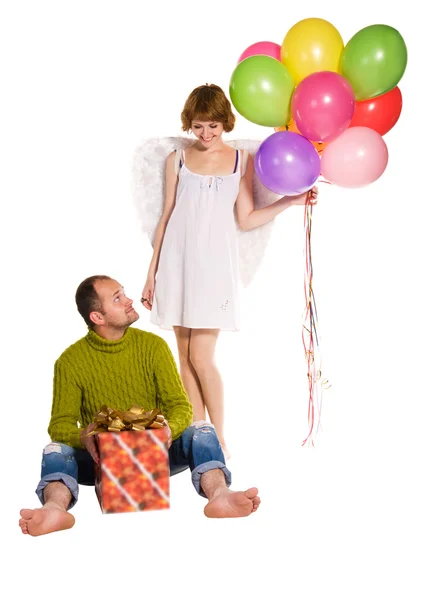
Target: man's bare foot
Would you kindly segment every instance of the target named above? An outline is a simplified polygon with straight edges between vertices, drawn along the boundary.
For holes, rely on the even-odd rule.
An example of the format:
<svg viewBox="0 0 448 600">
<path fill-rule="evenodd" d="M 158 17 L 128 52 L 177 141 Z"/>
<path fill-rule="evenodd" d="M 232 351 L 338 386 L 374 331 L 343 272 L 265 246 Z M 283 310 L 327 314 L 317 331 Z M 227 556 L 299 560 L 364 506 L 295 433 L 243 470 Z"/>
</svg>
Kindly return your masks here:
<svg viewBox="0 0 448 600">
<path fill-rule="evenodd" d="M 29 509 L 23 509 L 19 512 L 22 518 L 18 521 L 23 534 L 29 534 L 33 536 L 37 536 L 57 531 L 68 529 L 74 526 L 75 520 L 73 516 L 56 505 L 48 503 L 42 508 L 33 510 Z"/>
<path fill-rule="evenodd" d="M 209 502 L 204 508 L 204 512 L 207 517 L 214 518 L 231 518 L 248 516 L 257 510 L 261 501 L 259 497 L 257 488 L 251 488 L 243 492 L 234 492 L 227 489 L 221 490 L 216 496 L 211 498 Z"/>
</svg>

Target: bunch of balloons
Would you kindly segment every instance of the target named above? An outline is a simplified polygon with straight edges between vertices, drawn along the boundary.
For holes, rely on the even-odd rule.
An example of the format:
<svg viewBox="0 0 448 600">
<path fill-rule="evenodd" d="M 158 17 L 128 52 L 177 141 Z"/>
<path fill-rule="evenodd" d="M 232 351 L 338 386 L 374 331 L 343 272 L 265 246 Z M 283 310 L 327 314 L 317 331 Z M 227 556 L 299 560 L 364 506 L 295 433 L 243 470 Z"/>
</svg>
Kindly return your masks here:
<svg viewBox="0 0 448 600">
<path fill-rule="evenodd" d="M 249 121 L 263 126 L 275 128 L 275 132 L 263 141 L 255 157 L 255 170 L 263 184 L 276 193 L 283 195 L 296 195 L 309 190 L 321 175 L 330 182 L 346 188 L 360 187 L 372 183 L 382 175 L 388 163 L 388 149 L 382 137 L 396 124 L 402 110 L 402 95 L 397 85 L 404 73 L 407 63 L 407 49 L 403 38 L 397 30 L 387 25 L 372 25 L 359 30 L 345 45 L 339 31 L 328 21 L 318 18 L 308 18 L 298 22 L 289 29 L 281 45 L 264 41 L 252 44 L 241 55 L 231 77 L 230 96 L 235 109 Z"/>
</svg>

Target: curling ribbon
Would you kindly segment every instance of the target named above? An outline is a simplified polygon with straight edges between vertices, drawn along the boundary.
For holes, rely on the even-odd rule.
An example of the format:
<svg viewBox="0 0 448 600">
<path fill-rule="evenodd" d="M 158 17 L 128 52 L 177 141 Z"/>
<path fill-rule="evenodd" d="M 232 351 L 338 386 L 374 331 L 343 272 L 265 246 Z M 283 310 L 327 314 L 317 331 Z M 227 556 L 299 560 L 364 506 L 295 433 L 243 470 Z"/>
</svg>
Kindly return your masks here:
<svg viewBox="0 0 448 600">
<path fill-rule="evenodd" d="M 319 350 L 318 320 L 313 285 L 313 271 L 311 247 L 311 234 L 313 205 L 310 201 L 312 195 L 308 193 L 305 209 L 304 221 L 305 235 L 305 268 L 304 287 L 306 304 L 302 329 L 302 338 L 307 364 L 308 390 L 308 418 L 309 432 L 301 446 L 309 444 L 314 445 L 314 440 L 320 428 L 320 424 L 322 397 L 322 390 L 330 387 L 329 380 L 322 378 L 321 364 Z"/>
</svg>

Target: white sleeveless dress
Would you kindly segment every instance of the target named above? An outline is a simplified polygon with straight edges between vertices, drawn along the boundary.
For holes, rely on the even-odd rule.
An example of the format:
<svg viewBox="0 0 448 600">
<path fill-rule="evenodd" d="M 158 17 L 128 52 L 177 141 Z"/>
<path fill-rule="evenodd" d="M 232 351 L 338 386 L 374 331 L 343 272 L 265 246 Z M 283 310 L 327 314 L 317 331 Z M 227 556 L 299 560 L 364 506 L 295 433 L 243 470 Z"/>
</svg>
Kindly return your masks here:
<svg viewBox="0 0 448 600">
<path fill-rule="evenodd" d="M 175 326 L 199 329 L 205 328 L 232 331 L 239 331 L 239 285 L 237 232 L 234 211 L 234 207 L 239 191 L 240 180 L 245 170 L 247 155 L 238 149 L 234 174 L 223 176 L 205 176 L 191 172 L 186 166 L 182 150 L 177 150 L 175 160 L 176 170 L 179 176 L 175 205 L 166 229 L 160 255 L 156 278 L 154 299 L 150 321 L 163 328 L 170 329 Z"/>
</svg>

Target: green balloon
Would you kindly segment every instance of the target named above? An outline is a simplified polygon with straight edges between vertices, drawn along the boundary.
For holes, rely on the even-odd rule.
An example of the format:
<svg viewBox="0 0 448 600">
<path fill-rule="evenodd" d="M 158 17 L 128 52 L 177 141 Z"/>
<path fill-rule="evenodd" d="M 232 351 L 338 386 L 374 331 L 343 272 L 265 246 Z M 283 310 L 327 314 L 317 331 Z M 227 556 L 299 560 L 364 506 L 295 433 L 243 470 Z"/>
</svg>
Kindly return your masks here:
<svg viewBox="0 0 448 600">
<path fill-rule="evenodd" d="M 364 100 L 384 94 L 394 88 L 400 80 L 405 70 L 407 63 L 407 49 L 403 38 L 397 30 L 387 25 L 371 25 L 357 32 L 348 42 L 341 55 L 341 73 L 350 83 L 354 91 L 356 100 Z"/>
<path fill-rule="evenodd" d="M 286 67 L 278 60 L 269 56 L 261 55 L 256 55 L 247 58 L 238 64 L 232 74 L 230 84 L 230 96 L 235 109 L 248 120 L 259 125 L 271 127 L 280 127 L 286 125 L 290 119 L 290 110 L 291 98 L 295 87 L 293 79 Z"/>
</svg>

